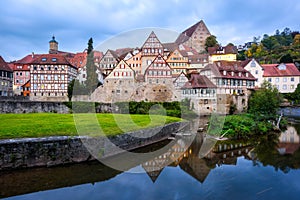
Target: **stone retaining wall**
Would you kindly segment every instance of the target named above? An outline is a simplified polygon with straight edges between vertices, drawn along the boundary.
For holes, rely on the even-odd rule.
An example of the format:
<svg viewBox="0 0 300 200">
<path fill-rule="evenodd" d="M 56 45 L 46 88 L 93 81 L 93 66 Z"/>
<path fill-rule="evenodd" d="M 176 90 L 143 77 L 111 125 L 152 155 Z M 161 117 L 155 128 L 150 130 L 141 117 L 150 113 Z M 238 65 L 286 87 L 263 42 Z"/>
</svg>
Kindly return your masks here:
<svg viewBox="0 0 300 200">
<path fill-rule="evenodd" d="M 10 169 L 25 168 L 43 166 L 52 166 L 65 164 L 76 163 L 94 160 L 96 160 L 87 149 L 82 141 L 86 142 L 86 141 L 94 143 L 98 145 L 101 144 L 100 148 L 103 148 L 103 152 L 102 157 L 109 157 L 122 152 L 120 151 L 114 151 L 113 143 L 119 147 L 125 150 L 130 150 L 154 143 L 166 139 L 178 130 L 182 126 L 186 125 L 188 123 L 178 122 L 160 127 L 138 131 L 108 138 L 111 142 L 108 146 L 104 138 L 96 138 L 98 139 L 83 137 L 71 137 L 65 136 L 41 138 L 14 139 L 6 140 L 0 140 L 0 170 Z M 138 135 L 143 137 L 133 137 Z M 153 136 L 151 134 L 158 132 Z"/>
<path fill-rule="evenodd" d="M 43 102 L 23 101 L 0 101 L 0 113 L 38 113 L 45 112 L 64 113 L 68 113 L 70 112 L 68 107 L 62 103 L 60 102 Z"/>
</svg>

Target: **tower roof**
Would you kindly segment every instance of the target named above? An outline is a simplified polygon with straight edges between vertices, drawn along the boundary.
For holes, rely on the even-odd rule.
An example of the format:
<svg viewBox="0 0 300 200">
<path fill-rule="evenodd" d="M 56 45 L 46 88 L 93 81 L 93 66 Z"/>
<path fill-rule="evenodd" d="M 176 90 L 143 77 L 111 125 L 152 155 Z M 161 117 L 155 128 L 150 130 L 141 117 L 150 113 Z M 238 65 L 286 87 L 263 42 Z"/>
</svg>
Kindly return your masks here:
<svg viewBox="0 0 300 200">
<path fill-rule="evenodd" d="M 55 36 L 53 34 L 52 38 L 53 39 L 48 42 L 50 43 L 54 43 L 58 44 L 59 43 L 55 40 Z"/>
</svg>

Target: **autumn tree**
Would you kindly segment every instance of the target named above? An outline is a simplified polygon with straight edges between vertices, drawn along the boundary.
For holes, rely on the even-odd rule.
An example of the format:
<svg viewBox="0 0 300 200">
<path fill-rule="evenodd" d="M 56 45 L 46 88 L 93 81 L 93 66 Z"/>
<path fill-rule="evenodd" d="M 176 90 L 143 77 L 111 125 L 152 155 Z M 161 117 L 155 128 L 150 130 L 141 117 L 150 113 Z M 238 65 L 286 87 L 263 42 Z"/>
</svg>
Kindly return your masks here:
<svg viewBox="0 0 300 200">
<path fill-rule="evenodd" d="M 91 37 L 88 42 L 87 57 L 86 69 L 87 73 L 87 77 L 86 84 L 87 91 L 90 95 L 97 87 L 98 83 L 98 77 L 96 72 L 97 68 L 94 62 L 93 42 L 93 40 Z"/>
</svg>

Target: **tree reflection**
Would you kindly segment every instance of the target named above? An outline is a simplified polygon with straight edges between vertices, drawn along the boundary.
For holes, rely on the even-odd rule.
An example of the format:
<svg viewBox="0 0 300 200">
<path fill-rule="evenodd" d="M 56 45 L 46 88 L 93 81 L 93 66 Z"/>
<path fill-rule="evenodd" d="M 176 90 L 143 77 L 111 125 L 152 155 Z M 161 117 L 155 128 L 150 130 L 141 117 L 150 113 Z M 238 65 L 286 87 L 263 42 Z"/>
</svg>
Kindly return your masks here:
<svg viewBox="0 0 300 200">
<path fill-rule="evenodd" d="M 254 147 L 255 158 L 254 156 L 253 161 L 254 165 L 257 165 L 257 161 L 258 162 L 265 166 L 269 165 L 274 167 L 276 171 L 280 170 L 285 173 L 288 173 L 292 169 L 300 169 L 300 155 L 299 130 L 296 130 L 300 127 L 290 127 L 287 131 L 281 134 L 280 137 L 277 133 L 267 135 L 259 138 L 258 142 L 255 143 Z M 289 132 L 290 131 L 295 131 L 295 135 L 290 136 L 289 134 L 294 134 Z"/>
</svg>

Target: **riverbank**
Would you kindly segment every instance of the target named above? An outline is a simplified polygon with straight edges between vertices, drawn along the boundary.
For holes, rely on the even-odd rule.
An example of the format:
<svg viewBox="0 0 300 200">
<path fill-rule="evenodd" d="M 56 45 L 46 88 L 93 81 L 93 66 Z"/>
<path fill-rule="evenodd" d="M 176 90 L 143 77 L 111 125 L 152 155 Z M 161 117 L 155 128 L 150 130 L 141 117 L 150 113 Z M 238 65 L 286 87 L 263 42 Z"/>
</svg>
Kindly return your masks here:
<svg viewBox="0 0 300 200">
<path fill-rule="evenodd" d="M 97 146 L 97 148 L 102 149 L 101 158 L 104 158 L 116 155 L 128 150 L 132 150 L 138 148 L 158 142 L 166 139 L 176 132 L 181 127 L 186 126 L 188 122 L 176 122 L 169 124 L 153 128 L 150 128 L 114 136 L 105 137 L 66 136 L 34 138 L 12 139 L 0 140 L 0 170 L 14 169 L 35 167 L 48 166 L 53 166 L 76 163 L 91 161 L 95 159 L 83 144 L 87 142 L 95 143 L 103 146 Z M 119 151 L 111 151 L 115 146 L 121 147 Z M 136 135 L 143 135 L 143 137 L 136 137 Z M 153 133 L 157 133 L 154 136 Z"/>
<path fill-rule="evenodd" d="M 260 115 L 257 115 L 245 113 L 246 114 L 240 114 L 223 116 L 219 117 L 210 121 L 209 130 L 209 134 L 214 135 L 220 137 L 225 137 L 231 139 L 247 139 L 259 135 L 267 134 L 271 132 L 278 131 L 280 128 L 285 129 L 287 122 L 285 119 L 281 119 L 277 128 L 278 117 L 274 116 L 273 117 Z M 221 123 L 222 127 L 219 127 Z"/>
</svg>

